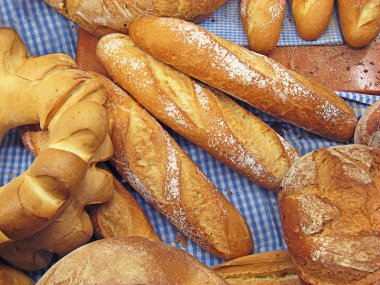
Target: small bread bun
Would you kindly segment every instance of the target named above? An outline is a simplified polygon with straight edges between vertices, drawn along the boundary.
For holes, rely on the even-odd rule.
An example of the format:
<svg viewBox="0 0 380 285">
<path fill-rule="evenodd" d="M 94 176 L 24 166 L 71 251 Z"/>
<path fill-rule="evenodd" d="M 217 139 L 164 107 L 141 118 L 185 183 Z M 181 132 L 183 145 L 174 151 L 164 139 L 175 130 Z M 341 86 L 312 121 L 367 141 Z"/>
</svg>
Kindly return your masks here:
<svg viewBox="0 0 380 285">
<path fill-rule="evenodd" d="M 34 284 L 33 280 L 29 278 L 26 274 L 21 271 L 12 268 L 0 263 L 0 284 L 5 285 L 32 285 Z"/>
<path fill-rule="evenodd" d="M 368 146 L 380 148 L 380 101 L 373 104 L 367 109 L 358 122 L 355 132 L 354 140 L 355 144 L 363 144 Z"/>
<path fill-rule="evenodd" d="M 309 284 L 321 284 L 325 285 L 340 284 L 353 284 L 357 285 L 372 284 L 380 284 L 380 149 L 359 145 L 345 145 L 321 149 L 308 154 L 296 161 L 284 177 L 279 194 L 279 203 L 285 240 L 288 246 L 288 250 L 296 263 L 300 279 Z"/>
<path fill-rule="evenodd" d="M 72 252 L 63 258 L 47 271 L 37 284 L 40 285 L 66 285 L 87 284 L 116 284 L 120 285 L 139 284 L 192 284 L 196 285 L 201 284 L 217 284 L 226 285 L 227 283 L 215 273 L 183 250 L 175 248 L 158 241 L 153 241 L 139 237 L 130 237 L 126 238 L 111 238 L 97 241 L 86 245 Z"/>
</svg>

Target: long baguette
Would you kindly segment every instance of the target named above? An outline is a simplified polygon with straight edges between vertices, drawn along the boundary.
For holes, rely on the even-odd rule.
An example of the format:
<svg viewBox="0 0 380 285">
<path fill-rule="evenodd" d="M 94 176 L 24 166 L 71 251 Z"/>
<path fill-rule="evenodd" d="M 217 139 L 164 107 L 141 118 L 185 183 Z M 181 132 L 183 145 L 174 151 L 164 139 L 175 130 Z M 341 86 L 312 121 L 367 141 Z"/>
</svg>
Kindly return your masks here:
<svg viewBox="0 0 380 285">
<path fill-rule="evenodd" d="M 186 75 L 157 60 L 138 48 L 128 36 L 121 34 L 113 34 L 103 37 L 99 42 L 97 48 L 98 57 L 110 76 L 135 98 L 145 108 L 159 120 L 207 151 L 218 159 L 263 187 L 276 191 L 283 176 L 291 164 L 298 156 L 297 152 L 262 121 L 241 107 L 231 99 L 223 94 L 214 93 L 192 80 Z"/>
<path fill-rule="evenodd" d="M 114 156 L 113 163 L 124 179 L 175 226 L 180 231 L 190 239 L 209 252 L 224 259 L 230 259 L 248 254 L 252 251 L 253 245 L 252 238 L 249 228 L 240 214 L 205 176 L 197 166 L 175 142 L 170 136 L 151 116 L 120 88 L 104 77 L 99 77 L 107 91 L 107 100 L 106 104 L 112 124 L 111 131 L 111 137 L 114 144 Z"/>
<path fill-rule="evenodd" d="M 352 138 L 356 123 L 356 118 L 352 109 L 332 91 L 315 82 L 302 77 L 268 58 L 250 51 L 236 44 L 220 38 L 189 22 L 171 18 L 149 17 L 140 17 L 130 24 L 130 36 L 140 48 L 168 64 L 187 74 L 226 92 L 231 95 L 248 103 L 253 106 L 274 116 L 325 137 L 340 141 L 347 141 Z"/>
</svg>

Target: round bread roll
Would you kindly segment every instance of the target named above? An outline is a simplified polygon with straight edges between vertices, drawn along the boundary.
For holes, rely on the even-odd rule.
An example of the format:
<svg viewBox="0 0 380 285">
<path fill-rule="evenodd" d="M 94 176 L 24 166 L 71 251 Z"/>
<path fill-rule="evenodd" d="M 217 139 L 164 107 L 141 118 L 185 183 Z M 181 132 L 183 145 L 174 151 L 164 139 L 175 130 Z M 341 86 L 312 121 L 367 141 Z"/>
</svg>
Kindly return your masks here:
<svg viewBox="0 0 380 285">
<path fill-rule="evenodd" d="M 9 285 L 32 285 L 34 284 L 33 280 L 26 275 L 26 274 L 21 271 L 17 270 L 13 268 L 0 263 L 0 284 Z"/>
<path fill-rule="evenodd" d="M 279 197 L 280 211 L 285 239 L 289 251 L 296 263 L 300 278 L 309 284 L 380 284 L 380 150 L 361 145 L 346 145 L 332 147 L 315 151 L 302 157 L 289 169 L 282 182 Z"/>
<path fill-rule="evenodd" d="M 222 278 L 184 251 L 157 241 L 153 241 L 139 237 L 129 237 L 127 238 L 111 238 L 97 241 L 86 245 L 72 252 L 63 258 L 47 271 L 37 284 L 42 285 L 47 284 L 52 285 L 56 284 L 63 285 L 68 284 L 72 285 L 81 284 L 174 284 L 227 284 Z"/>
<path fill-rule="evenodd" d="M 354 140 L 355 144 L 363 144 L 368 146 L 380 148 L 380 101 L 378 101 L 371 105 L 362 116 L 358 122 L 355 132 Z"/>
</svg>

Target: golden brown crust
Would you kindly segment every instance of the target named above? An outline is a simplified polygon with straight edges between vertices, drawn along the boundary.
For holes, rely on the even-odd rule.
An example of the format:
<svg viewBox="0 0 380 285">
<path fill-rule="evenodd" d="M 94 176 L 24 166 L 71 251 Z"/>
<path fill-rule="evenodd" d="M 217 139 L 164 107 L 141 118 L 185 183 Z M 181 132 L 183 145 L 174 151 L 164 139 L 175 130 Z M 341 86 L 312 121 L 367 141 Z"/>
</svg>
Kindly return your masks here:
<svg viewBox="0 0 380 285">
<path fill-rule="evenodd" d="M 334 4 L 334 0 L 292 0 L 292 11 L 298 32 L 301 37 L 306 40 L 312 41 L 318 38 L 326 29 L 329 23 Z"/>
<path fill-rule="evenodd" d="M 279 39 L 281 32 L 281 28 L 284 17 L 286 4 L 286 0 L 242 0 L 240 6 L 240 13 L 242 21 L 248 40 L 250 48 L 257 52 L 266 54 L 275 48 Z"/>
<path fill-rule="evenodd" d="M 296 267 L 288 252 L 289 251 L 272 251 L 258 254 L 249 255 L 235 259 L 217 266 L 213 268 L 215 272 L 229 283 L 227 284 L 236 285 L 301 285 L 300 281 L 297 275 Z"/>
<path fill-rule="evenodd" d="M 153 241 L 139 237 L 131 237 L 127 238 L 111 238 L 97 241 L 86 245 L 74 251 L 59 261 L 39 280 L 38 284 L 43 285 L 47 284 L 51 285 L 58 284 L 62 285 L 77 284 L 118 284 L 122 285 L 145 284 L 184 284 L 182 285 L 215 284 L 226 285 L 227 283 L 210 269 L 202 264 L 186 252 L 180 249 L 175 248 L 158 241 Z"/>
<path fill-rule="evenodd" d="M 7 285 L 33 285 L 34 283 L 32 279 L 30 278 L 24 273 L 20 271 L 2 264 L 0 262 L 0 284 Z"/>
<path fill-rule="evenodd" d="M 199 22 L 218 9 L 226 0 L 199 0 L 195 1 L 191 0 L 135 0 L 44 0 L 51 6 L 64 16 L 77 23 L 83 28 L 93 34 L 99 36 L 114 32 L 128 33 L 128 28 L 131 21 L 135 18 L 142 15 L 150 15 L 174 17 L 184 19 L 195 22 Z"/>
<path fill-rule="evenodd" d="M 339 13 L 343 34 L 346 42 L 353 47 L 362 47 L 368 44 L 377 37 L 380 31 L 380 0 L 339 0 Z"/>
<path fill-rule="evenodd" d="M 222 92 L 214 93 L 203 85 L 192 80 L 186 75 L 155 59 L 138 48 L 128 36 L 120 34 L 114 34 L 103 37 L 99 42 L 97 48 L 97 55 L 110 76 L 126 90 L 155 117 L 235 170 L 262 186 L 269 189 L 276 191 L 283 176 L 291 164 L 298 156 L 294 148 L 277 135 L 272 129 L 259 119 L 226 96 Z"/>
<path fill-rule="evenodd" d="M 299 159 L 290 169 L 282 181 L 282 189 L 279 194 L 279 203 L 285 239 L 290 253 L 296 262 L 301 278 L 311 284 L 378 284 L 380 280 L 380 240 L 379 234 L 380 226 L 380 150 L 361 145 L 346 145 L 317 150 Z"/>
<path fill-rule="evenodd" d="M 220 38 L 191 23 L 171 18 L 147 17 L 140 17 L 130 24 L 130 36 L 139 47 L 159 59 L 181 71 L 250 104 L 259 109 L 279 118 L 322 136 L 341 141 L 348 141 L 353 137 L 356 121 L 355 113 L 343 100 L 332 91 L 313 81 L 304 78 L 266 57 L 252 52 L 236 44 Z"/>
<path fill-rule="evenodd" d="M 103 84 L 107 90 L 107 106 L 112 122 L 111 138 L 114 144 L 114 157 L 112 161 L 124 179 L 175 226 L 181 232 L 209 252 L 224 259 L 229 259 L 248 254 L 252 251 L 253 245 L 251 233 L 247 225 L 239 213 L 207 178 L 198 167 L 155 120 L 127 94 L 106 78 L 101 77 Z"/>
<path fill-rule="evenodd" d="M 355 132 L 354 140 L 355 144 L 363 144 L 371 147 L 375 147 L 380 148 L 380 100 L 370 106 L 365 112 L 362 116 L 358 122 Z"/>
</svg>

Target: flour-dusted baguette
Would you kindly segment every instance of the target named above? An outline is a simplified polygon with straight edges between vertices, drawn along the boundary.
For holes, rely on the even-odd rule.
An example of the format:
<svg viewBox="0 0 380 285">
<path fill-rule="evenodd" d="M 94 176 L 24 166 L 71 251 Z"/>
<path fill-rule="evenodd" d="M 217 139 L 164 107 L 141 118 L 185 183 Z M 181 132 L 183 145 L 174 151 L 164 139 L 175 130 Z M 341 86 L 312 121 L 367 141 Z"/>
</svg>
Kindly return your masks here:
<svg viewBox="0 0 380 285">
<path fill-rule="evenodd" d="M 355 132 L 354 140 L 355 144 L 363 144 L 368 146 L 380 148 L 380 101 L 379 101 L 371 105 L 364 113 L 358 122 Z"/>
<path fill-rule="evenodd" d="M 135 18 L 142 15 L 147 15 L 166 16 L 184 19 L 195 22 L 199 22 L 218 9 L 227 0 L 157 0 L 153 1 L 141 0 L 44 0 L 51 6 L 64 16 L 77 23 L 83 28 L 93 34 L 98 36 L 117 31 L 117 32 L 128 33 L 128 28 L 131 21 Z"/>
<path fill-rule="evenodd" d="M 137 45 L 157 58 L 173 66 L 179 70 L 189 75 L 216 87 L 272 115 L 322 136 L 341 141 L 347 141 L 352 138 L 356 123 L 356 118 L 352 109 L 338 96 L 334 92 L 311 80 L 304 78 L 282 66 L 269 58 L 250 51 L 236 44 L 218 37 L 191 23 L 171 18 L 147 17 L 140 17 L 130 24 L 130 35 Z"/>
<path fill-rule="evenodd" d="M 286 0 L 242 0 L 240 6 L 240 12 L 243 26 L 247 35 L 250 48 L 255 51 L 262 53 L 267 53 L 276 47 L 278 41 L 281 33 L 281 28 L 284 17 L 286 4 Z"/>
<path fill-rule="evenodd" d="M 225 259 L 230 259 L 251 253 L 253 246 L 252 238 L 249 228 L 240 214 L 205 176 L 197 166 L 158 123 L 151 116 L 120 88 L 104 77 L 100 77 L 107 91 L 107 100 L 106 105 L 111 121 L 111 136 L 114 146 L 114 156 L 113 163 L 124 179 L 175 226 L 180 231 L 193 241 L 211 253 Z"/>
<path fill-rule="evenodd" d="M 376 38 L 380 31 L 380 0 L 339 0 L 339 13 L 343 34 L 346 42 L 353 47 L 362 47 L 366 45 Z"/>
<path fill-rule="evenodd" d="M 317 39 L 326 29 L 329 23 L 334 4 L 334 0 L 292 0 L 291 3 L 292 7 L 292 11 L 296 26 L 299 34 L 303 39 L 311 41 Z"/>
<path fill-rule="evenodd" d="M 207 151 L 218 159 L 263 187 L 277 191 L 280 182 L 284 174 L 292 163 L 298 156 L 297 152 L 262 121 L 241 107 L 231 99 L 220 92 L 215 94 L 186 75 L 159 61 L 138 48 L 128 36 L 121 34 L 112 34 L 102 38 L 99 42 L 97 48 L 98 57 L 110 76 L 135 98 L 145 108 L 159 120 Z"/>
<path fill-rule="evenodd" d="M 217 266 L 213 268 L 216 273 L 227 281 L 231 285 L 299 285 L 301 284 L 297 274 L 296 266 L 288 252 L 284 250 L 280 250 L 278 251 L 273 251 L 249 255 L 232 260 Z"/>
</svg>

